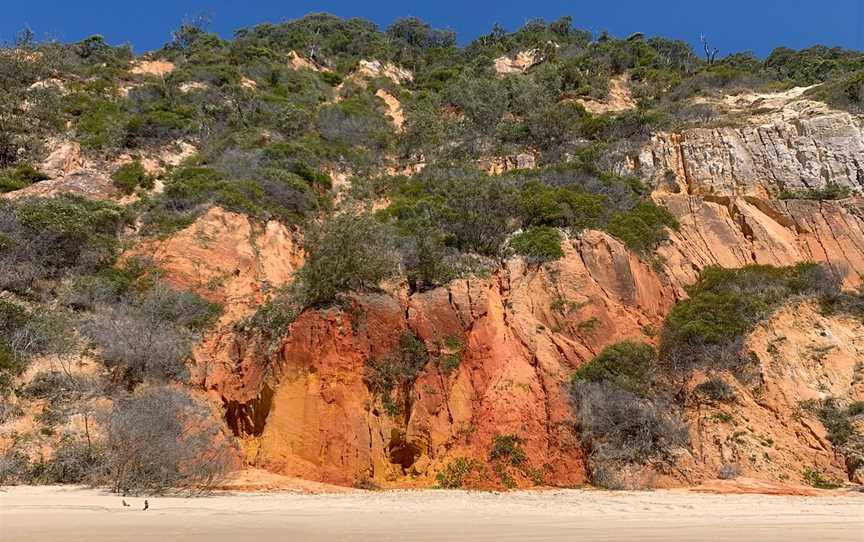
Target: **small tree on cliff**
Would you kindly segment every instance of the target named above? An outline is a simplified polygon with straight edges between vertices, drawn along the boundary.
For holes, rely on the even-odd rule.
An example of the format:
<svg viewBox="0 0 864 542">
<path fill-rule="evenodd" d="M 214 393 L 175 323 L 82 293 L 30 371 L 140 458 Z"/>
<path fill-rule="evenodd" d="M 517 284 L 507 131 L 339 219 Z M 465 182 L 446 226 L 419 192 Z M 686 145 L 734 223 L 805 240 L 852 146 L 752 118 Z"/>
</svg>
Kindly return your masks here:
<svg viewBox="0 0 864 542">
<path fill-rule="evenodd" d="M 302 305 L 319 305 L 334 302 L 342 293 L 375 289 L 381 281 L 395 275 L 399 267 L 399 255 L 395 237 L 390 228 L 366 214 L 343 213 L 331 218 L 321 226 L 309 232 L 304 243 L 307 259 L 303 267 L 298 271 L 296 283 L 296 296 Z"/>
<path fill-rule="evenodd" d="M 392 392 L 398 390 L 403 407 L 403 412 L 407 422 L 411 408 L 411 391 L 416 380 L 422 371 L 429 359 L 425 344 L 410 329 L 401 333 L 398 348 L 385 357 L 369 360 L 364 377 L 370 390 L 381 397 L 384 405 L 390 415 L 394 415 L 399 412 L 397 404 L 393 401 Z"/>
</svg>

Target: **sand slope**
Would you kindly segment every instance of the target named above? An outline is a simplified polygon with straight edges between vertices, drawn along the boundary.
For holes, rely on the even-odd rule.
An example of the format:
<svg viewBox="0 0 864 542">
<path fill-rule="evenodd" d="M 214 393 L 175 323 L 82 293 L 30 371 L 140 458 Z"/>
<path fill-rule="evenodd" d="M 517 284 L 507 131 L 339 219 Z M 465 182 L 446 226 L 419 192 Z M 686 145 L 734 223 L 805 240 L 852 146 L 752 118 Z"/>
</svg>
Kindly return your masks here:
<svg viewBox="0 0 864 542">
<path fill-rule="evenodd" d="M 754 495 L 713 495 L 679 491 L 637 492 L 611 492 L 571 490 L 498 494 L 455 491 L 428 491 L 358 492 L 313 495 L 292 493 L 225 494 L 203 498 L 151 498 L 149 511 L 141 511 L 142 498 L 126 498 L 132 507 L 123 508 L 119 497 L 95 490 L 66 487 L 14 487 L 0 493 L 0 540 L 6 541 L 160 541 L 181 540 L 214 542 L 240 540 L 366 541 L 411 540 L 429 541 L 656 540 L 814 541 L 864 541 L 864 494 L 848 494 L 814 497 L 789 497 Z"/>
</svg>

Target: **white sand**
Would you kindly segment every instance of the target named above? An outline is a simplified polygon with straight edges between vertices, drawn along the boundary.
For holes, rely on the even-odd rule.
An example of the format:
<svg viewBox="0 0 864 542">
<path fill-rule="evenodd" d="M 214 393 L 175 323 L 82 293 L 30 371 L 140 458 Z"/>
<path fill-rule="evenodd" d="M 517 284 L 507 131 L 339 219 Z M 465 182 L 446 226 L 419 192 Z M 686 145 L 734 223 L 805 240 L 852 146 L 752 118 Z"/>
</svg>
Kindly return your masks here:
<svg viewBox="0 0 864 542">
<path fill-rule="evenodd" d="M 105 541 L 319 541 L 517 541 L 571 540 L 575 541 L 624 540 L 657 541 L 687 540 L 776 541 L 864 541 L 864 495 L 851 493 L 814 497 L 701 494 L 683 491 L 611 492 L 572 490 L 498 494 L 455 491 L 398 491 L 308 495 L 287 493 L 224 494 L 201 498 L 150 498 L 150 511 L 142 511 L 142 498 L 127 498 L 131 508 L 122 507 L 121 498 L 98 490 L 67 487 L 13 487 L 0 492 L 0 541 L 98 542 Z"/>
</svg>

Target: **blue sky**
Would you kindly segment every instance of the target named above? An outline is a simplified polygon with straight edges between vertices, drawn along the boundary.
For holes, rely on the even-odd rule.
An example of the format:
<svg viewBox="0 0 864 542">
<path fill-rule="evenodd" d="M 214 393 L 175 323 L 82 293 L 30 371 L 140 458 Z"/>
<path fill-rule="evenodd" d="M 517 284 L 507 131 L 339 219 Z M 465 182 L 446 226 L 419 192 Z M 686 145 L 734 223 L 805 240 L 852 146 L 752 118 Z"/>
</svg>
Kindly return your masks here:
<svg viewBox="0 0 864 542">
<path fill-rule="evenodd" d="M 700 33 L 706 34 L 723 53 L 751 50 L 762 56 L 778 45 L 800 48 L 819 43 L 864 50 L 864 0 L 722 0 L 718 1 L 682 0 L 527 0 L 513 1 L 466 0 L 408 1 L 316 0 L 133 0 L 0 0 L 0 42 L 10 42 L 18 30 L 28 25 L 41 37 L 47 36 L 64 41 L 76 41 L 98 32 L 113 44 L 130 42 L 138 53 L 158 48 L 170 38 L 170 34 L 183 20 L 205 12 L 212 16 L 211 30 L 229 38 L 236 29 L 262 22 L 275 22 L 322 10 L 342 16 L 361 16 L 385 27 L 396 18 L 417 15 L 435 26 L 456 30 L 461 44 L 490 29 L 496 21 L 511 31 L 533 16 L 551 20 L 566 14 L 573 15 L 575 26 L 599 32 L 604 29 L 620 36 L 636 31 L 686 40 L 697 45 Z"/>
</svg>

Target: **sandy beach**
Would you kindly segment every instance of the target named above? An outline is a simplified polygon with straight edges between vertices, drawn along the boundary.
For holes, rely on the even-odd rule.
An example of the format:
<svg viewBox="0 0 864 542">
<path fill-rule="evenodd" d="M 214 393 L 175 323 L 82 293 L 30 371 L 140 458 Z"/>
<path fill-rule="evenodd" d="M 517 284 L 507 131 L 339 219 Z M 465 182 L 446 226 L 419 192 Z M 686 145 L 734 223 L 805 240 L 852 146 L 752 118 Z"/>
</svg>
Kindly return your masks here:
<svg viewBox="0 0 864 542">
<path fill-rule="evenodd" d="M 257 493 L 224 493 L 200 498 L 150 497 L 150 510 L 142 511 L 144 498 L 125 498 L 130 507 L 123 507 L 120 497 L 93 488 L 49 487 L 9 487 L 0 492 L 0 538 L 4 542 L 165 541 L 174 540 L 221 542 L 239 540 L 366 541 L 383 542 L 393 540 L 439 541 L 614 540 L 669 541 L 725 540 L 746 541 L 864 541 L 864 494 L 847 493 L 814 497 L 751 495 L 716 495 L 684 491 L 622 492 L 578 490 L 496 493 L 453 491 L 420 491 L 348 492 L 339 494 Z"/>
</svg>

